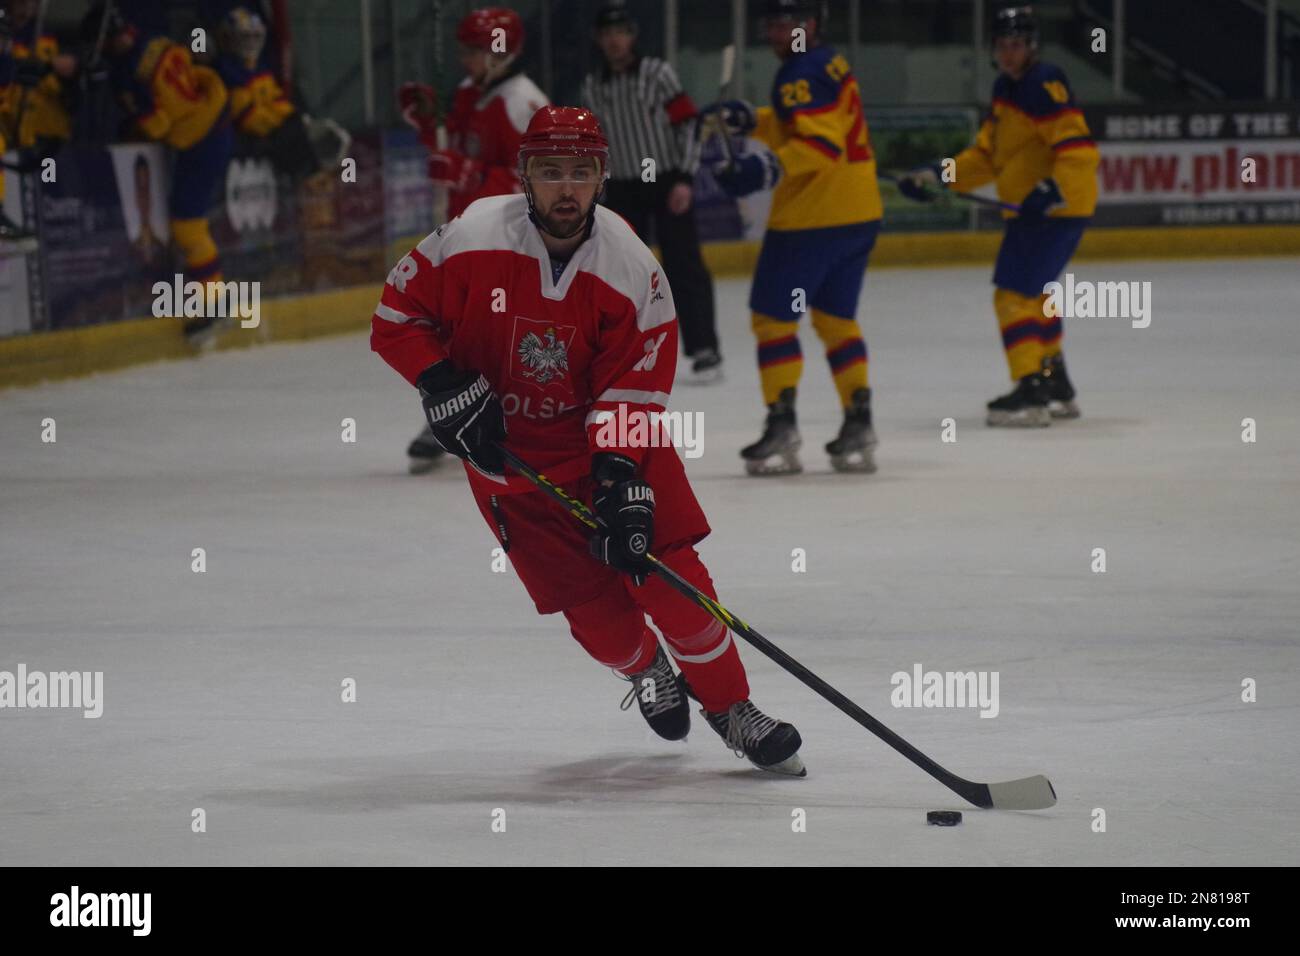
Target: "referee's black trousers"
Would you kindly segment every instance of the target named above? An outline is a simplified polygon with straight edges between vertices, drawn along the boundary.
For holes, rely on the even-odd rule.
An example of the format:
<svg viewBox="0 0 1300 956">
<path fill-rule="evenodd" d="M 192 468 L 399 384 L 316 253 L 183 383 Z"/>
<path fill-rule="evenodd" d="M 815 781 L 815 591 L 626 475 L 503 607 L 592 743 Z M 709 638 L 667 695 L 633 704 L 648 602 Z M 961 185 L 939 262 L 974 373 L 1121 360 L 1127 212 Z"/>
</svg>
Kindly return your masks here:
<svg viewBox="0 0 1300 956">
<path fill-rule="evenodd" d="M 607 186 L 605 204 L 628 221 L 641 239 L 648 244 L 657 241 L 666 278 L 671 289 L 678 316 L 682 344 L 687 357 L 709 350 L 718 351 L 712 278 L 703 260 L 695 221 L 693 204 L 683 215 L 674 215 L 668 210 L 667 199 L 674 182 L 660 181 L 645 183 L 638 179 L 611 179 Z M 653 240 L 650 228 L 653 221 Z"/>
</svg>

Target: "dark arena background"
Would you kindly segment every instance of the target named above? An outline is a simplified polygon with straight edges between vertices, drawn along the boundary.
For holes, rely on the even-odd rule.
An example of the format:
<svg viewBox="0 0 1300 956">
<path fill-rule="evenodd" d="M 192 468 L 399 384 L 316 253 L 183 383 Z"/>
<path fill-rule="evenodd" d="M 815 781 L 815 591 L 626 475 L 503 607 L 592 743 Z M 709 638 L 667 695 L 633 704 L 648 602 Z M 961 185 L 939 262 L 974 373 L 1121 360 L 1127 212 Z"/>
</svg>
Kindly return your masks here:
<svg viewBox="0 0 1300 956">
<path fill-rule="evenodd" d="M 252 896 L 337 891 L 407 893 L 413 867 L 884 867 L 870 901 L 901 920 L 926 919 L 936 897 L 1005 929 L 1113 935 L 1170 927 L 1225 940 L 1268 924 L 1269 871 L 1300 861 L 1300 0 L 687 0 L 534 0 L 486 8 L 458 0 L 0 0 L 0 863 L 26 893 L 1 898 L 7 928 L 199 939 L 204 915 L 187 891 L 218 892 L 235 866 Z M 94 895 L 141 891 L 118 908 Z"/>
</svg>

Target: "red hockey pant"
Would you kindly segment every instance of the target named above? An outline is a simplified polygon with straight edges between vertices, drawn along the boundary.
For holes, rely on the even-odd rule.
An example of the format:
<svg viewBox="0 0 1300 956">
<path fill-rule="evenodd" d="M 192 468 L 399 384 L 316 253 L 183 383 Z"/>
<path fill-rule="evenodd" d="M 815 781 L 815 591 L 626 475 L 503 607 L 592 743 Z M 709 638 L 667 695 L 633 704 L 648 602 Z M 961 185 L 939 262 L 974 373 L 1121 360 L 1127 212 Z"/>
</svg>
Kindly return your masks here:
<svg viewBox="0 0 1300 956">
<path fill-rule="evenodd" d="M 750 695 L 746 675 L 730 631 L 711 615 L 675 591 L 659 577 L 652 575 L 639 587 L 623 575 L 593 599 L 564 611 L 573 635 L 595 660 L 628 676 L 649 666 L 655 655 L 658 640 L 645 621 L 648 615 L 665 639 L 670 653 L 703 706 L 709 712 L 719 712 Z M 682 545 L 661 556 L 663 562 L 712 599 L 717 596 L 707 570 L 693 546 Z"/>
</svg>

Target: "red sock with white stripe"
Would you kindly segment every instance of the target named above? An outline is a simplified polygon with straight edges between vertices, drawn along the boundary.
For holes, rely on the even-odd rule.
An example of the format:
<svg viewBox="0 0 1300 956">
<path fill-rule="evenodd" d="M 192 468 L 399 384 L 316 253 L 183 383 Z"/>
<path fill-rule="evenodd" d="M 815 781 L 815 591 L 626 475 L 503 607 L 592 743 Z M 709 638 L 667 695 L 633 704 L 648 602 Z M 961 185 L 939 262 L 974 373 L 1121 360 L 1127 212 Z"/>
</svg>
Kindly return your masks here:
<svg viewBox="0 0 1300 956">
<path fill-rule="evenodd" d="M 670 652 L 694 693 L 708 712 L 723 712 L 732 704 L 748 698 L 749 690 L 746 673 L 730 631 L 710 614 L 684 598 L 659 578 L 651 575 L 642 586 L 629 588 L 632 597 L 651 617 L 668 644 Z M 660 557 L 663 562 L 709 597 L 716 599 L 716 591 L 707 570 L 693 547 L 674 548 Z"/>
</svg>

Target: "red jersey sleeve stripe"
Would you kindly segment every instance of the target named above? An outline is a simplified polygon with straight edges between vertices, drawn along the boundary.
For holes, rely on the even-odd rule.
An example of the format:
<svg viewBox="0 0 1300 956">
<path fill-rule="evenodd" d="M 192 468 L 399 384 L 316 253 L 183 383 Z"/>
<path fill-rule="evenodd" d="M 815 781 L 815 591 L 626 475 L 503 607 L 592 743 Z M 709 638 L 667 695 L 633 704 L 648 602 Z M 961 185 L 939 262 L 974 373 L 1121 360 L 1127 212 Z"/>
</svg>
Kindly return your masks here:
<svg viewBox="0 0 1300 956">
<path fill-rule="evenodd" d="M 1095 142 L 1089 137 L 1071 137 L 1057 143 L 1052 146 L 1052 150 L 1063 151 L 1081 148 L 1095 148 Z"/>
<path fill-rule="evenodd" d="M 817 136 L 797 136 L 792 137 L 813 147 L 827 156 L 832 159 L 838 159 L 842 151 L 834 144 L 823 137 Z"/>
<path fill-rule="evenodd" d="M 1020 113 L 1036 123 L 1042 123 L 1052 121 L 1067 115 L 1083 115 L 1082 111 L 1076 107 L 1066 107 L 1047 113 L 1039 115 L 1030 112 L 1012 101 L 1001 98 L 995 98 L 995 103 Z"/>
<path fill-rule="evenodd" d="M 664 107 L 671 124 L 676 125 L 693 118 L 699 113 L 696 106 L 686 93 L 682 92 L 667 102 Z"/>
</svg>

